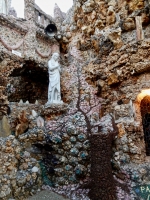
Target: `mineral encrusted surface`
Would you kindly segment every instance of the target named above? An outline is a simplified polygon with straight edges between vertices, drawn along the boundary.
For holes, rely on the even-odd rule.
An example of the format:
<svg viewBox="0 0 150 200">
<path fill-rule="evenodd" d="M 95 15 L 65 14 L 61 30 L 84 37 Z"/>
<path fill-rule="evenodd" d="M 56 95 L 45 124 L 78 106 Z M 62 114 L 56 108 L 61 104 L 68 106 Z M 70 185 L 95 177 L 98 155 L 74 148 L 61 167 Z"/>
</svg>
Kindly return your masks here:
<svg viewBox="0 0 150 200">
<path fill-rule="evenodd" d="M 103 137 L 102 144 L 105 148 L 98 147 L 102 153 L 109 148 L 112 153 L 107 161 L 111 159 L 110 172 L 112 167 L 114 193 L 113 199 L 149 199 L 149 168 L 150 160 L 144 144 L 150 145 L 147 136 L 149 132 L 149 117 L 150 72 L 150 2 L 146 0 L 135 1 L 131 0 L 76 0 L 70 9 L 65 15 L 56 4 L 54 18 L 45 13 L 35 4 L 34 0 L 25 0 L 25 19 L 21 19 L 11 15 L 0 14 L 0 136 L 1 148 L 0 157 L 1 161 L 0 182 L 0 199 L 24 199 L 43 187 L 67 196 L 71 199 L 89 199 L 87 195 L 90 188 L 91 160 L 91 155 L 96 159 L 101 158 L 97 150 L 90 148 L 90 137 L 99 133 L 105 134 L 107 125 L 101 129 L 101 118 L 109 113 L 113 116 L 119 132 L 115 137 L 111 148 Z M 47 63 L 54 51 L 60 53 L 60 63 L 62 67 L 61 78 L 61 95 L 64 105 L 45 108 L 44 106 L 47 101 L 48 81 Z M 44 31 L 48 24 L 54 24 L 57 28 L 57 34 L 52 38 L 48 37 Z M 96 169 L 101 170 L 101 162 Z M 96 143 L 95 135 L 92 144 Z M 141 102 L 149 102 L 145 104 Z"/>
</svg>

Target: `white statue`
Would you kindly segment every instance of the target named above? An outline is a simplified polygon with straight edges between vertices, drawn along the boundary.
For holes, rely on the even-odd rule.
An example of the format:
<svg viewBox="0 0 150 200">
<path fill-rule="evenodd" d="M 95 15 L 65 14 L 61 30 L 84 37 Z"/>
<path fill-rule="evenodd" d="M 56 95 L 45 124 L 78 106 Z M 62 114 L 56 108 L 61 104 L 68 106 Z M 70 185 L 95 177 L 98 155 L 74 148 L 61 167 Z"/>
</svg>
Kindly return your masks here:
<svg viewBox="0 0 150 200">
<path fill-rule="evenodd" d="M 57 53 L 53 53 L 52 57 L 51 58 L 48 62 L 48 67 L 49 79 L 48 96 L 48 103 L 47 101 L 46 106 L 50 104 L 57 103 L 55 104 L 60 104 L 64 102 L 62 101 L 61 101 L 60 84 L 60 70 L 61 72 L 59 61 L 58 63 L 59 58 L 59 54 Z"/>
</svg>

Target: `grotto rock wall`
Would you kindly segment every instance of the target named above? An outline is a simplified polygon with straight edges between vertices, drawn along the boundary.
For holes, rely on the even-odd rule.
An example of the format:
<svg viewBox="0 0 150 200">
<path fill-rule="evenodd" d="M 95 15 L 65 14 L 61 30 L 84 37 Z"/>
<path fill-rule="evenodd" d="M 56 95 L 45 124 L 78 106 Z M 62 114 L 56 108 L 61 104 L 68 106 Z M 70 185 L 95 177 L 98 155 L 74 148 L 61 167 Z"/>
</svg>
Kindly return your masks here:
<svg viewBox="0 0 150 200">
<path fill-rule="evenodd" d="M 49 39 L 44 32 L 44 28 L 49 24 L 54 22 L 51 16 L 47 15 L 39 8 L 34 3 L 34 1 L 25 1 L 25 19 L 21 19 L 3 14 L 0 14 L 0 131 L 1 147 L 0 158 L 1 162 L 0 183 L 0 199 L 7 199 L 11 198 L 20 199 L 25 199 L 29 196 L 37 192 L 43 183 L 42 179 L 43 175 L 39 161 L 42 157 L 38 158 L 32 154 L 30 147 L 33 143 L 26 140 L 24 144 L 18 139 L 18 135 L 33 129 L 37 124 L 31 114 L 29 109 L 33 109 L 33 116 L 35 116 L 35 111 L 42 110 L 44 109 L 37 109 L 38 103 L 42 102 L 44 104 L 47 100 L 48 77 L 47 68 L 47 62 L 53 52 L 59 52 L 59 43 L 54 39 Z M 46 141 L 43 139 L 44 135 L 43 130 L 39 129 L 35 131 L 38 136 L 34 141 Z M 42 117 L 39 120 L 39 124 L 41 124 Z M 31 107 L 29 103 L 34 103 L 32 108 L 32 104 Z M 39 21 L 39 15 L 41 16 Z M 29 110 L 30 116 L 28 113 Z"/>
<path fill-rule="evenodd" d="M 40 167 L 37 161 L 37 160 L 32 157 L 31 157 L 30 153 L 21 148 L 21 144 L 19 142 L 15 137 L 15 136 L 11 135 L 5 139 L 1 138 L 0 140 L 1 146 L 1 151 L 0 155 L 1 165 L 0 178 L 1 182 L 0 191 L 0 199 L 7 199 L 13 197 L 16 199 L 24 199 L 30 195 L 31 195 L 37 191 L 40 186 L 42 182 L 41 177 Z"/>
<path fill-rule="evenodd" d="M 84 76 L 87 83 L 95 88 L 97 96 L 103 99 L 101 109 L 101 115 L 105 115 L 107 113 L 112 113 L 119 129 L 119 133 L 114 145 L 114 158 L 113 162 L 117 164 L 124 172 L 131 181 L 129 189 L 130 191 L 130 198 L 137 198 L 134 187 L 138 188 L 136 191 L 140 198 L 143 198 L 139 189 L 141 185 L 150 183 L 148 177 L 145 181 L 144 174 L 148 174 L 149 158 L 146 153 L 140 106 L 141 100 L 150 93 L 143 92 L 150 88 L 149 81 L 149 47 L 150 43 L 149 36 L 149 12 L 150 6 L 149 1 L 114 1 L 113 0 L 107 1 L 87 0 L 89 1 L 75 1 L 74 5 L 70 14 L 64 21 L 62 24 L 61 30 L 65 38 L 62 39 L 62 47 L 64 50 L 69 47 L 73 40 L 74 44 L 86 61 L 83 70 Z M 72 35 L 72 38 L 67 38 L 68 33 Z M 121 186 L 119 184 L 118 189 L 120 190 Z M 148 193 L 145 193 L 146 197 L 148 197 Z"/>
<path fill-rule="evenodd" d="M 44 29 L 48 24 L 52 23 L 54 24 L 52 17 L 44 13 L 39 7 L 35 5 L 34 0 L 33 2 L 25 1 L 25 19 L 21 19 L 14 17 L 2 14 L 0 14 L 0 52 L 1 52 L 0 56 L 1 76 L 3 80 L 2 86 L 6 88 L 8 95 L 9 101 L 18 102 L 22 99 L 26 101 L 34 102 L 40 98 L 41 98 L 41 101 L 46 101 L 47 94 L 46 93 L 48 83 L 47 62 L 51 56 L 53 52 L 59 52 L 59 45 L 57 41 L 53 38 L 49 39 L 47 35 L 44 33 Z M 43 87 L 45 90 L 45 94 L 41 94 Z M 24 91 L 28 89 L 29 95 Z"/>
<path fill-rule="evenodd" d="M 86 83 L 82 69 L 83 65 L 86 61 L 72 42 L 70 51 L 67 55 L 61 54 L 61 59 L 62 73 L 61 78 L 62 98 L 65 103 L 61 106 L 56 106 L 51 109 L 45 109 L 44 106 L 47 100 L 47 85 L 48 87 L 47 64 L 48 60 L 53 52 L 59 52 L 59 43 L 53 38 L 49 38 L 45 35 L 44 30 L 45 26 L 50 22 L 54 23 L 52 18 L 43 13 L 34 3 L 34 1 L 25 1 L 25 19 L 20 19 L 0 14 L 1 22 L 0 56 L 1 78 L 1 121 L 0 126 L 2 142 L 5 147 L 5 141 L 11 141 L 13 137 L 12 146 L 16 147 L 13 143 L 17 142 L 19 150 L 17 156 L 14 151 L 10 152 L 11 156 L 16 158 L 16 162 L 12 170 L 15 170 L 14 182 L 9 181 L 9 187 L 1 188 L 0 198 L 7 198 L 12 197 L 19 199 L 35 193 L 42 184 L 53 186 L 58 186 L 78 183 L 86 178 L 90 176 L 89 142 L 88 138 L 93 130 L 98 128 L 93 125 L 99 120 L 101 98 L 96 97 L 94 88 Z M 2 178 L 6 173 L 10 179 L 9 169 L 2 171 Z M 3 157 L 2 151 L 2 163 L 10 165 Z M 17 194 L 22 193 L 24 197 Z M 8 158 L 10 163 L 12 161 Z M 44 18 L 46 19 L 43 23 Z"/>
<path fill-rule="evenodd" d="M 114 117 L 118 127 L 119 131 L 113 146 L 113 157 L 112 161 L 113 173 L 113 177 L 115 182 L 116 198 L 136 199 L 143 198 L 143 192 L 147 199 L 149 194 L 148 184 L 150 180 L 149 175 L 149 158 L 146 154 L 144 136 L 142 125 L 142 119 L 140 111 L 140 104 L 142 100 L 146 95 L 146 89 L 149 89 L 149 50 L 150 46 L 149 33 L 149 10 L 150 8 L 149 1 L 144 0 L 136 1 L 128 0 L 124 1 L 120 0 L 80 0 L 76 0 L 71 8 L 65 16 L 56 5 L 55 10 L 55 18 L 53 19 L 47 15 L 31 1 L 25 0 L 25 20 L 9 17 L 4 15 L 0 15 L 0 68 L 0 90 L 1 94 L 0 105 L 0 115 L 2 135 L 2 143 L 6 146 L 5 141 L 12 141 L 12 144 L 16 142 L 20 149 L 18 150 L 20 157 L 13 151 L 12 155 L 16 158 L 15 170 L 17 170 L 16 177 L 13 179 L 22 181 L 22 185 L 17 185 L 17 191 L 23 192 L 25 196 L 35 192 L 40 185 L 60 186 L 87 182 L 90 176 L 90 151 L 89 138 L 94 134 L 99 134 L 101 123 L 100 119 L 106 114 L 111 113 Z M 61 76 L 61 93 L 64 104 L 47 109 L 44 106 L 47 100 L 47 88 L 48 84 L 47 65 L 48 60 L 53 52 L 60 52 L 60 61 L 62 69 Z M 44 34 L 44 29 L 49 22 L 56 23 L 58 30 L 57 41 L 53 38 L 49 38 Z M 7 198 L 9 196 L 20 198 L 15 195 L 13 188 L 10 195 L 6 193 L 7 186 L 0 194 Z M 32 172 L 34 173 L 33 178 L 29 179 L 27 172 L 32 176 Z M 9 175 L 9 169 L 1 173 Z M 2 157 L 4 164 L 8 162 Z M 28 191 L 28 183 L 32 191 Z M 25 173 L 25 175 L 19 176 L 20 173 Z M 9 181 L 11 188 L 13 183 Z M 109 131 L 112 131 L 111 126 Z"/>
<path fill-rule="evenodd" d="M 118 165 L 117 170 L 120 168 L 126 175 L 124 179 L 129 178 L 130 184 L 128 193 L 130 197 L 135 199 L 137 198 L 136 193 L 141 196 L 138 198 L 144 198 L 141 193 L 140 186 L 148 184 L 149 180 L 148 172 L 149 168 L 149 158 L 146 153 L 141 111 L 140 105 L 143 98 L 149 94 L 148 90 L 150 86 L 149 83 L 149 47 L 150 43 L 149 34 L 150 23 L 149 18 L 149 12 L 150 6 L 149 1 L 131 1 L 112 0 L 108 1 L 102 0 L 90 0 L 78 1 L 74 1 L 74 6 L 69 10 L 67 15 L 61 26 L 58 24 L 62 37 L 60 41 L 60 46 L 63 52 L 67 54 L 68 58 L 75 46 L 77 50 L 84 59 L 82 70 L 85 80 L 95 91 L 97 98 L 102 98 L 100 117 L 108 113 L 112 113 L 119 129 L 119 133 L 117 137 L 113 148 L 114 154 L 113 162 Z M 145 194 L 148 199 L 148 194 L 145 189 Z M 144 179 L 147 173 L 148 178 Z M 119 184 L 118 189 L 120 190 L 121 186 Z M 136 191 L 134 187 L 138 188 Z M 93 129 L 96 134 L 95 129 Z"/>
</svg>

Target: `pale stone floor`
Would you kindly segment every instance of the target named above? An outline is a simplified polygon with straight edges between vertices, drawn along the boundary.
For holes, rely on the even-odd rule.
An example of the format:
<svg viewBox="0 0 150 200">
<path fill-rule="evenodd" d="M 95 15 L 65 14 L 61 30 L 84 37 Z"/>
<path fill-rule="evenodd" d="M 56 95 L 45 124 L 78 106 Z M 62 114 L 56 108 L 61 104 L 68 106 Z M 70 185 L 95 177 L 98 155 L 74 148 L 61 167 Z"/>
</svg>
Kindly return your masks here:
<svg viewBox="0 0 150 200">
<path fill-rule="evenodd" d="M 43 191 L 39 192 L 35 195 L 33 196 L 26 200 L 70 200 L 66 198 L 64 198 L 64 197 L 57 194 L 51 191 Z"/>
</svg>

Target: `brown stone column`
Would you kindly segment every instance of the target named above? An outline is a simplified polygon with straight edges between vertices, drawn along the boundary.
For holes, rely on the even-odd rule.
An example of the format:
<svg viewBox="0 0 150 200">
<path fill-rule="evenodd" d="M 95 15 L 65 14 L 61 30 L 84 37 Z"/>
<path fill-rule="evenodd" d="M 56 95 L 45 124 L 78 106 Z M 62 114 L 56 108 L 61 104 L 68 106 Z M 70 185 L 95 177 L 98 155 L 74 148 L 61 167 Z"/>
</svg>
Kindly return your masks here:
<svg viewBox="0 0 150 200">
<path fill-rule="evenodd" d="M 0 86 L 0 121 L 2 119 L 4 115 L 7 115 L 8 104 L 7 95 L 6 97 L 3 93 L 6 88 L 7 87 Z"/>
<path fill-rule="evenodd" d="M 26 59 L 33 58 L 34 58 L 36 53 L 35 50 L 37 44 L 36 37 L 36 26 L 35 22 L 36 18 L 36 12 L 34 7 L 35 3 L 35 0 L 24 0 L 25 6 L 24 10 L 25 16 L 26 21 L 27 19 L 28 33 L 26 35 L 24 43 L 24 54 L 26 57 Z"/>
<path fill-rule="evenodd" d="M 135 17 L 136 23 L 136 31 L 137 37 L 137 41 L 143 40 L 144 38 L 143 30 L 142 25 L 142 21 L 141 16 L 137 16 Z"/>
<path fill-rule="evenodd" d="M 89 194 L 91 199 L 92 200 L 114 200 L 118 199 L 116 197 L 115 184 L 113 179 L 111 163 L 112 149 L 112 142 L 114 138 L 114 137 L 113 133 L 103 134 L 104 133 L 100 133 L 96 135 L 93 135 L 91 138 L 91 178 L 92 180 L 91 185 L 91 189 Z"/>
</svg>

